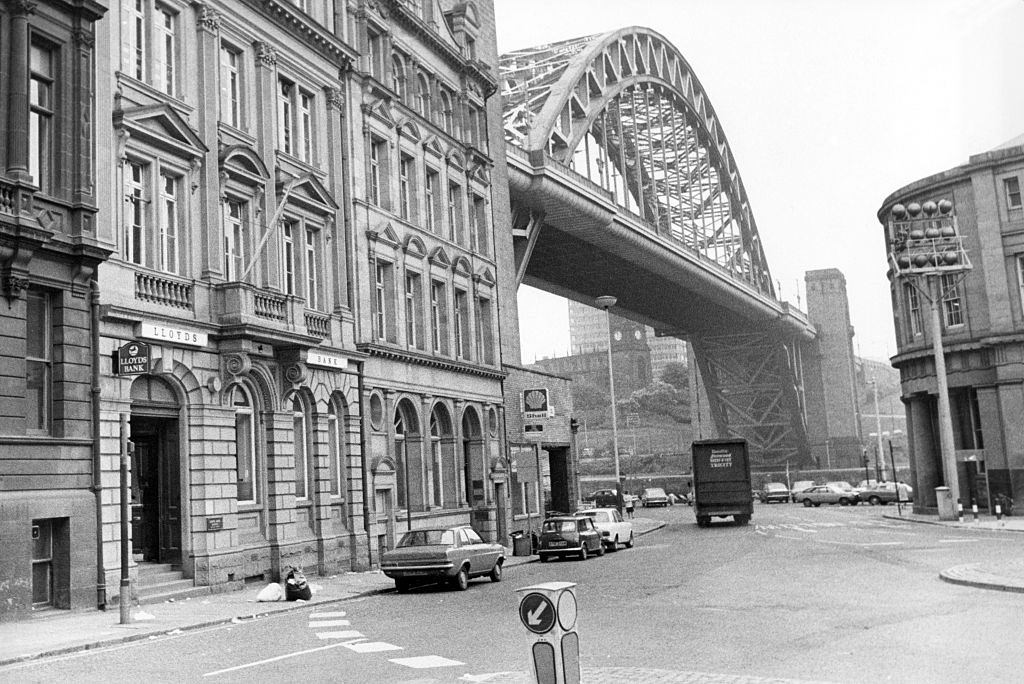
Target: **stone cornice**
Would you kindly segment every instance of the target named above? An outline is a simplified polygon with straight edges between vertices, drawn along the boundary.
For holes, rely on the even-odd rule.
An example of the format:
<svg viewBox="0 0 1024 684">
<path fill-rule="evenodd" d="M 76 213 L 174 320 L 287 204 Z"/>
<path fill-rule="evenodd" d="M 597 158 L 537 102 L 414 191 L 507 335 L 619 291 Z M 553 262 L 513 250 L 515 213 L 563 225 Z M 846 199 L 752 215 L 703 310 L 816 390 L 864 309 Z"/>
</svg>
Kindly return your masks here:
<svg viewBox="0 0 1024 684">
<path fill-rule="evenodd" d="M 400 349 L 374 343 L 356 344 L 357 351 L 366 352 L 369 356 L 429 367 L 447 371 L 477 376 L 495 380 L 503 380 L 508 374 L 500 370 L 459 361 L 444 359 L 436 357 L 423 353 Z"/>
<path fill-rule="evenodd" d="M 335 63 L 342 72 L 351 70 L 354 60 L 358 58 L 359 53 L 327 29 L 309 18 L 306 14 L 290 3 L 283 0 L 242 0 L 243 4 L 251 7 L 277 22 L 281 29 L 298 38 Z"/>
</svg>

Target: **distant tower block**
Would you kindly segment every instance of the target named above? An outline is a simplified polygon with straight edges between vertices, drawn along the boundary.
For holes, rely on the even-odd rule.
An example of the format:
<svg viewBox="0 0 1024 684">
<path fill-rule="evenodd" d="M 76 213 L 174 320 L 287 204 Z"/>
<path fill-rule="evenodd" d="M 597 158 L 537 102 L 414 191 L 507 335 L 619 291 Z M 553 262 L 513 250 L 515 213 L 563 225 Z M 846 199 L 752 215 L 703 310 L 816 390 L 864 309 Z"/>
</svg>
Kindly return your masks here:
<svg viewBox="0 0 1024 684">
<path fill-rule="evenodd" d="M 841 271 L 834 269 L 808 271 L 805 275 L 807 312 L 818 333 L 815 351 L 804 356 L 808 436 L 813 456 L 821 467 L 857 467 L 862 465 L 862 442 L 858 418 L 859 411 L 855 380 L 855 360 L 853 344 L 854 329 L 851 324 L 845 278 Z"/>
</svg>

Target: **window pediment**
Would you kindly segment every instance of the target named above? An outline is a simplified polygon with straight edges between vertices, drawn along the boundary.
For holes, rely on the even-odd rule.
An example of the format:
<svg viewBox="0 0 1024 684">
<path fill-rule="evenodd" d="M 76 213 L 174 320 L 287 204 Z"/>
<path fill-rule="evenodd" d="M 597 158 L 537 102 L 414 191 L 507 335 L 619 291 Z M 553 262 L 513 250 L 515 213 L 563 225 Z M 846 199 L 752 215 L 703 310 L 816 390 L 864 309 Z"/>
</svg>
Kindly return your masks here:
<svg viewBox="0 0 1024 684">
<path fill-rule="evenodd" d="M 423 146 L 424 150 L 440 159 L 445 157 L 445 150 L 437 135 L 433 135 L 423 142 Z"/>
<path fill-rule="evenodd" d="M 390 222 L 381 229 L 371 229 L 367 230 L 367 236 L 371 241 L 380 242 L 395 247 L 399 247 L 400 241 Z"/>
<path fill-rule="evenodd" d="M 338 205 L 328 190 L 316 176 L 307 173 L 286 181 L 279 180 L 277 184 L 277 191 L 279 196 L 291 189 L 285 201 L 291 204 L 296 205 L 319 214 L 325 214 L 332 213 L 338 209 Z"/>
<path fill-rule="evenodd" d="M 129 133 L 130 138 L 143 141 L 152 146 L 184 159 L 200 158 L 208 149 L 200 137 L 178 113 L 167 104 L 152 105 L 115 110 L 113 120 L 115 128 Z"/>
<path fill-rule="evenodd" d="M 248 185 L 255 185 L 264 183 L 270 176 L 270 172 L 258 154 L 247 145 L 236 144 L 221 147 L 219 158 L 219 164 L 221 172 L 226 173 L 232 178 Z"/>
<path fill-rule="evenodd" d="M 426 248 L 422 240 L 417 235 L 410 235 L 405 240 L 403 248 L 407 255 L 422 258 L 426 256 L 427 252 Z"/>
<path fill-rule="evenodd" d="M 474 280 L 475 280 L 488 286 L 494 286 L 495 280 L 493 273 L 489 267 L 485 267 L 474 276 Z"/>
<path fill-rule="evenodd" d="M 391 111 L 391 103 L 389 98 L 381 98 L 373 102 L 362 106 L 363 113 L 377 119 L 385 124 L 390 128 L 395 128 L 397 123 Z"/>
<path fill-rule="evenodd" d="M 430 255 L 429 260 L 432 265 L 439 266 L 446 269 L 451 267 L 452 263 L 443 247 L 437 247 Z"/>
<path fill-rule="evenodd" d="M 409 119 L 398 124 L 397 128 L 400 136 L 411 140 L 415 142 L 419 142 L 423 140 L 424 136 L 419 126 L 414 122 Z"/>
<path fill-rule="evenodd" d="M 467 258 L 463 256 L 458 256 L 452 264 L 452 269 L 455 274 L 468 277 L 472 276 L 472 268 L 470 263 Z"/>
<path fill-rule="evenodd" d="M 454 167 L 458 169 L 462 170 L 466 168 L 464 157 L 459 153 L 455 151 L 452 151 L 447 158 L 449 164 Z"/>
</svg>

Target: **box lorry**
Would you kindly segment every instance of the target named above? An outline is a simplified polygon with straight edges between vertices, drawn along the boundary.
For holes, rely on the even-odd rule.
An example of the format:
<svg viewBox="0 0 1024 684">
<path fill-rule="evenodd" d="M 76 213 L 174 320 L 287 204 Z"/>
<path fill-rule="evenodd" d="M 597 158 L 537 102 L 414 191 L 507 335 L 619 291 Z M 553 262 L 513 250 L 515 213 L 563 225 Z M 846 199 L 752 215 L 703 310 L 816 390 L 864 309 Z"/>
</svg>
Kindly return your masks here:
<svg viewBox="0 0 1024 684">
<path fill-rule="evenodd" d="M 713 517 L 723 518 L 731 515 L 737 524 L 748 524 L 754 511 L 747 441 L 740 439 L 695 440 L 692 444 L 693 484 L 695 501 L 693 505 L 698 527 L 708 527 Z"/>
</svg>

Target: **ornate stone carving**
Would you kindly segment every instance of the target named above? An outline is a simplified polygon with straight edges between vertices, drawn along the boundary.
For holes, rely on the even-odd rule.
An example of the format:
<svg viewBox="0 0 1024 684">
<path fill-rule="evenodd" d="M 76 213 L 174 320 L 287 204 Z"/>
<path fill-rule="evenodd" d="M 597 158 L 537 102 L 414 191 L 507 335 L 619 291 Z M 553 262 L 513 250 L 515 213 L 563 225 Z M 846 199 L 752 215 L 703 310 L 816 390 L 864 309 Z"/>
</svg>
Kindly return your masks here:
<svg viewBox="0 0 1024 684">
<path fill-rule="evenodd" d="M 308 368 L 304 362 L 295 362 L 287 367 L 285 370 L 285 379 L 290 383 L 294 385 L 301 385 L 308 377 L 309 373 Z"/>
<path fill-rule="evenodd" d="M 344 110 L 345 100 L 345 95 L 343 91 L 337 88 L 327 87 L 325 89 L 328 105 L 340 110 Z"/>
<path fill-rule="evenodd" d="M 257 41 L 254 45 L 258 61 L 265 66 L 270 67 L 276 66 L 277 62 L 277 52 L 275 48 L 268 43 L 261 41 Z"/>
<path fill-rule="evenodd" d="M 199 8 L 198 24 L 200 28 L 208 30 L 215 33 L 219 30 L 220 14 L 216 9 L 212 8 L 202 3 Z"/>
<path fill-rule="evenodd" d="M 8 301 L 9 309 L 15 300 L 19 299 L 23 291 L 28 289 L 31 281 L 26 277 L 10 274 L 2 277 L 2 286 L 3 294 Z"/>
<path fill-rule="evenodd" d="M 10 14 L 16 16 L 33 14 L 38 4 L 35 0 L 8 0 L 7 4 Z"/>
<path fill-rule="evenodd" d="M 233 376 L 241 376 L 248 375 L 252 369 L 252 363 L 248 354 L 244 353 L 230 353 L 223 356 L 224 371 Z"/>
</svg>

